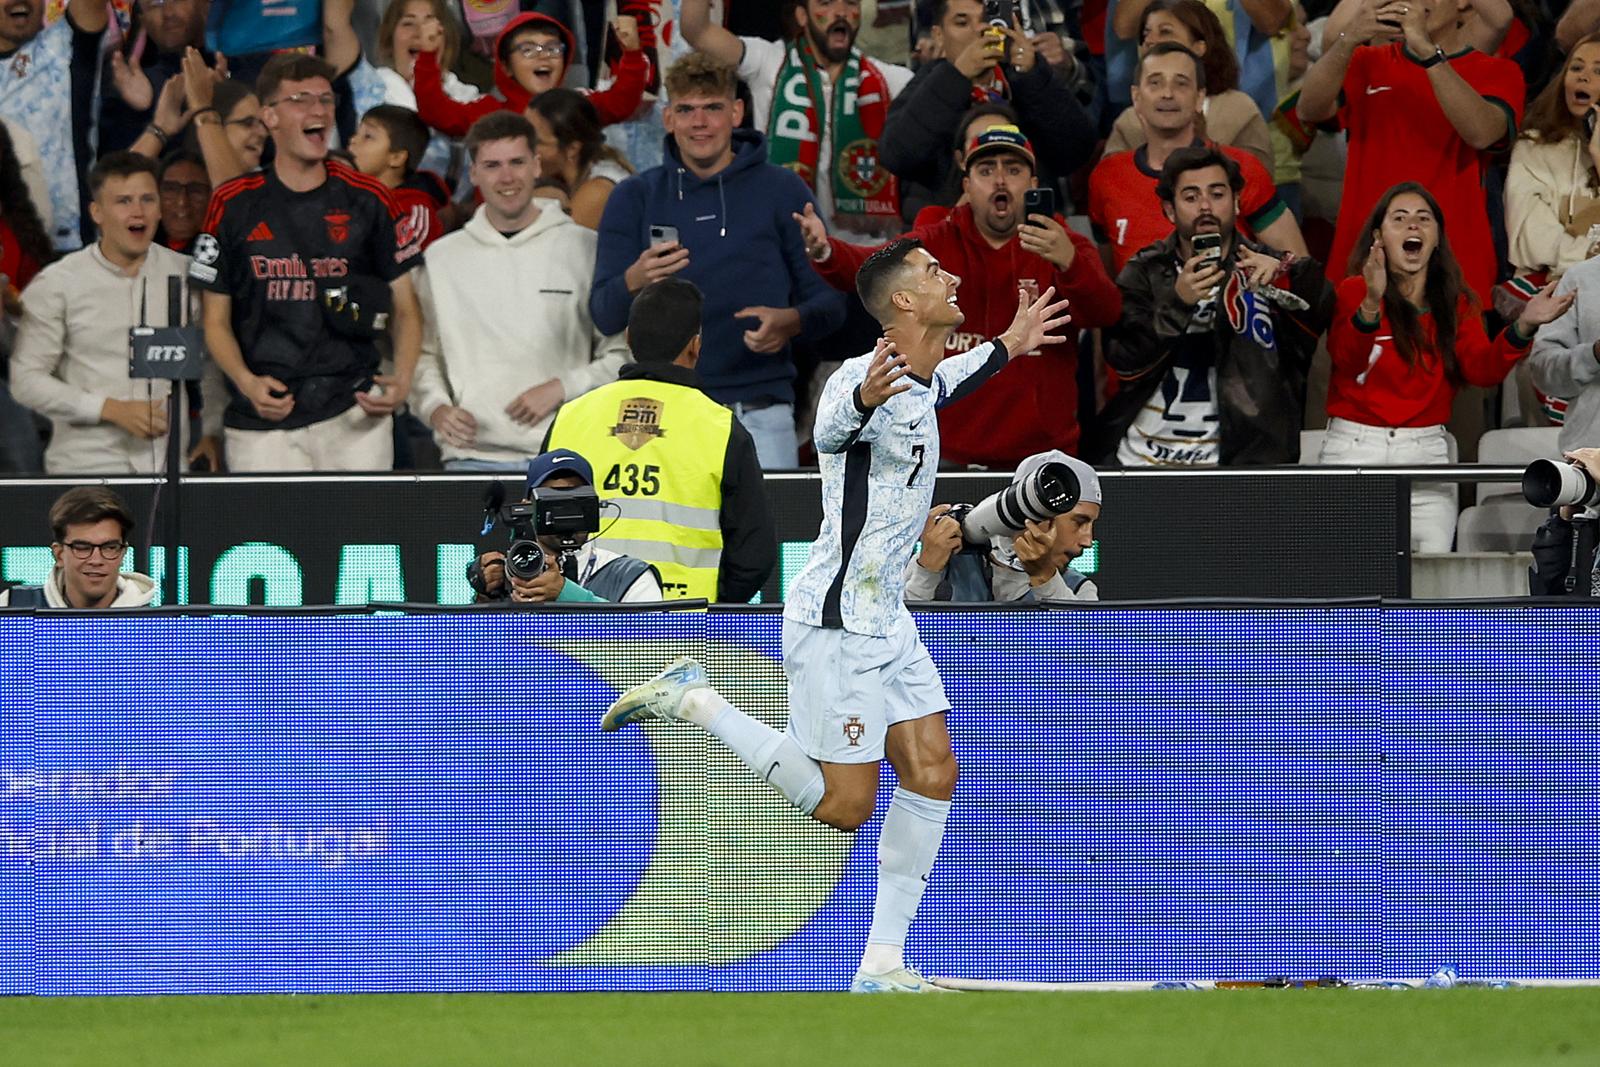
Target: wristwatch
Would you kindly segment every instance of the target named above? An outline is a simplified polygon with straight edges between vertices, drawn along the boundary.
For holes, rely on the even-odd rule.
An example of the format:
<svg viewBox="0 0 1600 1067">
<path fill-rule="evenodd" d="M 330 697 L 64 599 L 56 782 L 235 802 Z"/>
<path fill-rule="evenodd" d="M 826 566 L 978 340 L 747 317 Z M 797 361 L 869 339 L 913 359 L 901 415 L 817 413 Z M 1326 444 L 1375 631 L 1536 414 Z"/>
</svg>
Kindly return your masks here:
<svg viewBox="0 0 1600 1067">
<path fill-rule="evenodd" d="M 1436 45 L 1434 53 L 1430 56 L 1421 60 L 1412 59 L 1420 66 L 1426 69 L 1447 61 L 1448 57 L 1442 47 Z M 1407 55 L 1410 56 L 1409 49 L 1407 49 Z"/>
</svg>

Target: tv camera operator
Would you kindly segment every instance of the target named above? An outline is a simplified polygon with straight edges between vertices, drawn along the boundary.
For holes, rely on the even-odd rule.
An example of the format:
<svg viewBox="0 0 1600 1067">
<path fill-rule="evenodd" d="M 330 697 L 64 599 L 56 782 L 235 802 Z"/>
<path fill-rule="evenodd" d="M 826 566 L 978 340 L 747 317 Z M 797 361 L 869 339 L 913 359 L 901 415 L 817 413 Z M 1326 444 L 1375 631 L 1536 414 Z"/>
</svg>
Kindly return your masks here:
<svg viewBox="0 0 1600 1067">
<path fill-rule="evenodd" d="M 592 468 L 585 458 L 571 450 L 552 450 L 529 461 L 526 494 L 520 502 L 504 504 L 504 488 L 498 481 L 490 488 L 486 501 L 484 535 L 498 523 L 508 527 L 512 540 L 506 551 L 483 552 L 469 567 L 467 575 L 479 602 L 508 601 L 520 603 L 655 602 L 663 599 L 659 575 L 651 564 L 595 546 L 589 539 L 600 530 L 600 502 L 594 490 Z"/>
<path fill-rule="evenodd" d="M 1526 499 L 1536 506 L 1552 508 L 1550 516 L 1534 535 L 1532 547 L 1534 563 L 1529 572 L 1530 595 L 1600 597 L 1600 577 L 1596 549 L 1600 541 L 1600 448 L 1588 447 L 1564 453 L 1567 464 L 1544 459 L 1534 461 L 1524 472 L 1523 489 Z"/>
<path fill-rule="evenodd" d="M 907 568 L 906 601 L 945 601 L 961 603 L 1099 599 L 1094 583 L 1066 565 L 1093 544 L 1093 526 L 1101 511 L 1102 496 L 1097 474 L 1091 466 L 1056 449 L 1027 457 L 1016 469 L 1011 485 L 975 504 L 939 505 L 932 509 L 922 535 L 921 550 Z"/>
</svg>

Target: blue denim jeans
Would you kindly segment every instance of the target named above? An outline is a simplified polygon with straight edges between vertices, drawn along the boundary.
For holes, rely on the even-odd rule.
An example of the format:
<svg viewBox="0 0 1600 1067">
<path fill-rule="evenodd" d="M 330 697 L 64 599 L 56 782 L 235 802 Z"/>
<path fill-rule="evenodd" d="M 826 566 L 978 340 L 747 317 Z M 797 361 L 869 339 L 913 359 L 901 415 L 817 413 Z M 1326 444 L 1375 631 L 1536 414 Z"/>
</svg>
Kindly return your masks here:
<svg viewBox="0 0 1600 1067">
<path fill-rule="evenodd" d="M 753 439 L 759 463 L 764 470 L 789 470 L 798 466 L 798 440 L 796 431 L 794 406 L 790 404 L 774 404 L 764 407 L 750 408 L 740 402 L 729 406 Z"/>
<path fill-rule="evenodd" d="M 40 441 L 39 431 L 32 411 L 18 403 L 13 397 L 5 380 L 0 378 L 0 472 L 29 474 L 42 472 L 44 451 Z"/>
</svg>

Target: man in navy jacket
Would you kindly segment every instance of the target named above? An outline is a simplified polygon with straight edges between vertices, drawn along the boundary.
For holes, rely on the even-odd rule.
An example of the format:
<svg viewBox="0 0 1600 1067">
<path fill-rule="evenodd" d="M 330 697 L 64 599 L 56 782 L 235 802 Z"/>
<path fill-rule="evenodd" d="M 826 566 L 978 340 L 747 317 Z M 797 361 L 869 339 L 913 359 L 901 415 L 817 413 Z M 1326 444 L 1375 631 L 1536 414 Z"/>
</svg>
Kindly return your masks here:
<svg viewBox="0 0 1600 1067">
<path fill-rule="evenodd" d="M 814 198 L 801 177 L 768 162 L 764 136 L 736 128 L 743 117 L 733 69 L 705 54 L 693 53 L 673 64 L 664 79 L 668 94 L 666 162 L 621 183 L 611 195 L 603 215 L 589 311 L 600 331 L 613 334 L 625 328 L 634 295 L 651 283 L 678 274 L 705 292 L 702 349 L 698 369 L 708 395 L 731 408 L 752 436 L 763 468 L 792 468 L 797 464 L 794 377 L 789 341 L 801 334 L 817 340 L 844 322 L 846 301 L 811 269 L 794 215 Z"/>
</svg>

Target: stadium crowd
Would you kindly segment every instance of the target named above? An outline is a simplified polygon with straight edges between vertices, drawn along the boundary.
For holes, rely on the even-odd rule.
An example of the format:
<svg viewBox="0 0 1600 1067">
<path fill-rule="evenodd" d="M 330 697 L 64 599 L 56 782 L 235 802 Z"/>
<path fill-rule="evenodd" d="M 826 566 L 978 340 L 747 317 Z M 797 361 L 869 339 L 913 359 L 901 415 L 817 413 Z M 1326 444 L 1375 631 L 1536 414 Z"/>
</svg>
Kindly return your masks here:
<svg viewBox="0 0 1600 1067">
<path fill-rule="evenodd" d="M 1103 467 L 1297 463 L 1429 465 L 1474 458 L 1479 435 L 1499 425 L 1560 426 L 1562 448 L 1594 443 L 1600 426 L 1600 322 L 1583 287 L 1600 241 L 1600 2 L 1525 0 L 739 0 L 359 0 L 17 0 L 0 12 L 0 246 L 7 377 L 0 384 L 0 471 L 83 476 L 157 471 L 176 432 L 194 470 L 249 472 L 417 469 L 525 471 L 565 407 L 563 442 L 654 433 L 670 462 L 711 447 L 745 483 L 768 470 L 810 465 L 814 399 L 838 361 L 871 350 L 878 329 L 855 294 L 855 274 L 874 247 L 909 233 L 961 280 L 951 355 L 974 347 L 1009 323 L 1020 289 L 1070 298 L 1074 329 L 939 410 L 945 463 L 1006 471 L 1054 451 Z M 668 277 L 699 289 L 700 335 L 676 371 L 639 374 L 627 343 L 635 297 Z M 164 394 L 129 374 L 129 331 L 187 323 L 203 327 L 207 368 L 170 426 Z M 741 428 L 661 436 L 631 390 L 609 409 L 579 399 L 629 376 L 697 390 Z M 1413 498 L 1412 547 L 1448 552 L 1459 512 L 1452 486 L 1418 485 Z M 622 462 L 592 474 L 603 497 L 637 495 Z"/>
</svg>

